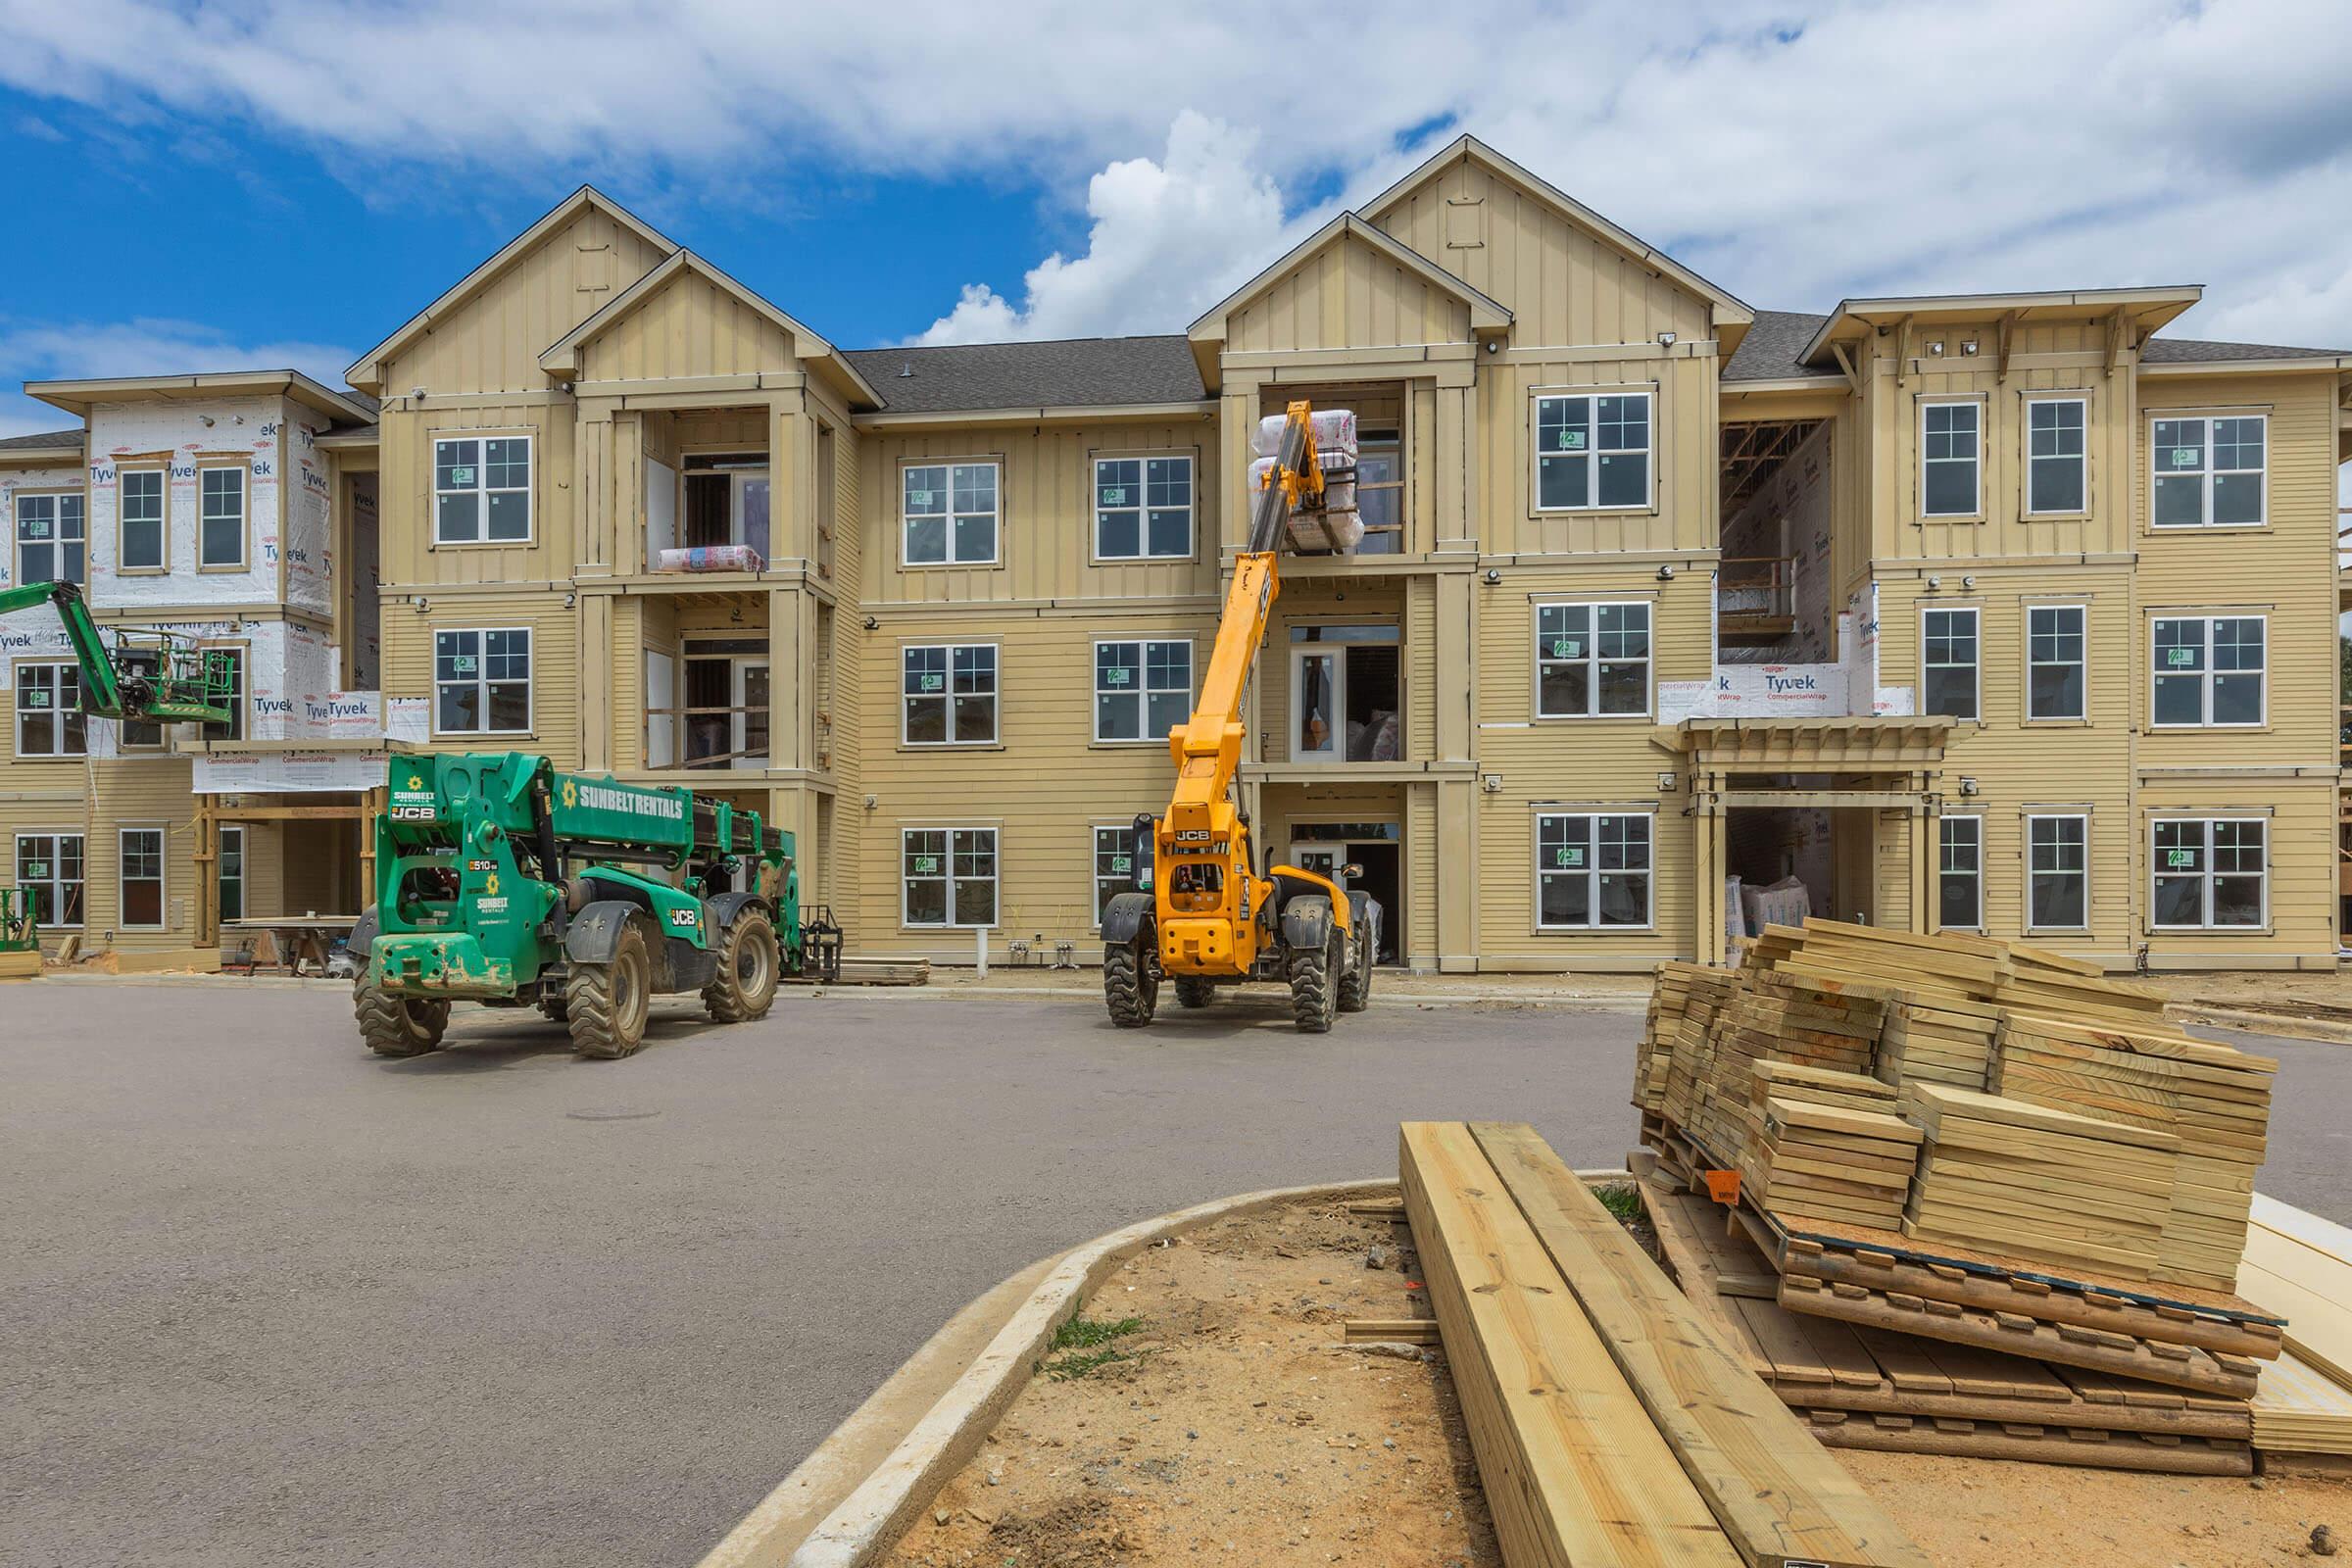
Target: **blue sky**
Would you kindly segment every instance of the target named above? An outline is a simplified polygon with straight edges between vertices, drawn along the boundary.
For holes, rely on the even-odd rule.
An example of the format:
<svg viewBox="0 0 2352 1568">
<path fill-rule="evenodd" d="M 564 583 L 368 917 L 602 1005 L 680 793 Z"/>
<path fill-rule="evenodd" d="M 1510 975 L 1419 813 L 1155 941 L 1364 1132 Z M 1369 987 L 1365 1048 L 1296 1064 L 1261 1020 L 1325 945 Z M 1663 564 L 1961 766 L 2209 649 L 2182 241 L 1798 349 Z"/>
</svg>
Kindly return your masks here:
<svg viewBox="0 0 2352 1568">
<path fill-rule="evenodd" d="M 1338 68 L 1314 70 L 1266 34 L 1263 7 L 1214 4 L 1147 12 L 1053 1 L 983 8 L 933 0 L 820 12 L 710 0 L 0 0 L 0 142 L 13 242 L 0 249 L 0 435 L 72 422 L 13 393 L 25 377 L 294 365 L 328 377 L 585 178 L 844 345 L 1168 329 L 1457 130 L 1468 128 L 1757 306 L 1821 310 L 1845 293 L 2204 282 L 2209 296 L 2179 333 L 2352 347 L 2352 33 L 2334 0 L 1732 0 L 1653 9 L 1466 0 L 1446 8 L 1364 0 Z"/>
</svg>

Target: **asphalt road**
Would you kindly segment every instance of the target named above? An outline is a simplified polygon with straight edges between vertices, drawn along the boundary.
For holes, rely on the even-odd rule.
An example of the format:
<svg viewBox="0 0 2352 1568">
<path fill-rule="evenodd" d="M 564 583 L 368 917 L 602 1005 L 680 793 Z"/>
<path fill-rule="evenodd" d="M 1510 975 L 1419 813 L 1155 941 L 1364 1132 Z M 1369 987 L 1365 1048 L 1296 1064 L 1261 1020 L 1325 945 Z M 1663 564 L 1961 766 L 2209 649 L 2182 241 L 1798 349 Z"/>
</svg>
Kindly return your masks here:
<svg viewBox="0 0 2352 1568">
<path fill-rule="evenodd" d="M 763 1024 L 720 1030 L 668 1006 L 644 1054 L 623 1063 L 577 1062 L 536 1015 L 461 1013 L 452 1052 L 403 1063 L 365 1054 L 338 993 L 211 985 L 20 987 L 0 996 L 0 1564 L 690 1564 L 956 1308 L 1027 1262 L 1135 1219 L 1247 1189 L 1392 1173 L 1396 1121 L 1409 1117 L 1532 1119 L 1573 1164 L 1616 1164 L 1634 1133 L 1626 1093 L 1636 1014 L 1381 1005 L 1322 1039 L 1298 1038 L 1272 1005 L 1170 1017 L 1143 1037 L 1111 1031 L 1091 1003 L 888 992 L 793 993 Z M 2352 1146 L 2335 1110 L 2352 1091 L 2352 1048 L 2266 1042 L 2288 1061 L 2265 1190 L 2338 1219 L 2352 1219 Z"/>
</svg>

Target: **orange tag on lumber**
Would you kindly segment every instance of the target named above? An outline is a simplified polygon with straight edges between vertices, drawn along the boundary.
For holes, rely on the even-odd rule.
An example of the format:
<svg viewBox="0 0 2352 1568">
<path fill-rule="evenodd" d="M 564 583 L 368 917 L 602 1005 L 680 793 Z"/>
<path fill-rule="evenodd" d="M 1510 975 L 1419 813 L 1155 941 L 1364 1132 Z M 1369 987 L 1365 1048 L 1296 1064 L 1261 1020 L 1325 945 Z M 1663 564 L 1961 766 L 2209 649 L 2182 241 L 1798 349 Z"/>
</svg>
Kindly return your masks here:
<svg viewBox="0 0 2352 1568">
<path fill-rule="evenodd" d="M 1702 1172 L 1710 1200 L 1727 1205 L 1737 1205 L 1740 1196 L 1740 1172 L 1737 1170 L 1720 1170 L 1710 1169 Z"/>
</svg>

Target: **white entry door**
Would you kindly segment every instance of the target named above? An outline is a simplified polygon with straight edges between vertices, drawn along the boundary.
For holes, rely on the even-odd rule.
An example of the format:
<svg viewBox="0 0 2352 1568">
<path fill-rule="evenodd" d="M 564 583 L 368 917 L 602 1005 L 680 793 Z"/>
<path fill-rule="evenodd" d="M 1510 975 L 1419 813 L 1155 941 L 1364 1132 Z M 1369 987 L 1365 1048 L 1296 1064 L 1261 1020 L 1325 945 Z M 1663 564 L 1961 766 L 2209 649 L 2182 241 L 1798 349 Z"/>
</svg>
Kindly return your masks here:
<svg viewBox="0 0 2352 1568">
<path fill-rule="evenodd" d="M 1345 659 L 1342 647 L 1297 647 L 1292 661 L 1290 759 L 1295 761 L 1338 760 L 1345 756 L 1344 690 Z"/>
</svg>

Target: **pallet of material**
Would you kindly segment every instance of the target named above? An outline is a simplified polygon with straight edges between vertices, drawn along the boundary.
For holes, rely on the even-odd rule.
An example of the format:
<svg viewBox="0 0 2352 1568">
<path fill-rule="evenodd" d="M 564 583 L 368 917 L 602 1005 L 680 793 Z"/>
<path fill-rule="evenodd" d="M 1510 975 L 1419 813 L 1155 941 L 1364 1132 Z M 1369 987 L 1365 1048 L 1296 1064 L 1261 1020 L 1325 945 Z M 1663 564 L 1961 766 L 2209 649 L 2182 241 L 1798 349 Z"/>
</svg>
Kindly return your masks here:
<svg viewBox="0 0 2352 1568">
<path fill-rule="evenodd" d="M 1749 1162 L 1755 1202 L 1783 1220 L 1828 1219 L 1888 1228 L 1900 1224 L 1922 1140 L 1920 1129 L 1885 1112 L 1776 1098 L 1766 1101 L 1760 1139 Z"/>
<path fill-rule="evenodd" d="M 1812 1419 L 1809 1430 L 1826 1446 L 2009 1460 L 2203 1476 L 2247 1476 L 2253 1473 L 2253 1456 L 2248 1444 L 2189 1437 L 2086 1429 L 1830 1412 Z"/>
<path fill-rule="evenodd" d="M 2173 1134 L 2100 1120 L 2052 1107 L 1944 1086 L 1913 1083 L 1904 1090 L 1902 1111 L 1926 1136 L 1901 1223 L 1905 1236 L 1926 1245 L 1952 1244 L 2044 1262 L 2092 1264 L 2126 1279 L 2147 1280 L 2155 1268 L 2178 1171 L 2179 1140 Z"/>
<path fill-rule="evenodd" d="M 1857 995 L 1836 988 L 1773 976 L 1751 976 L 1717 1014 L 1713 1045 L 1685 1124 L 1702 1145 L 1735 1165 L 1744 1157 L 1749 1133 L 1752 1073 L 1758 1062 L 1788 1063 L 1854 1075 L 1869 1075 L 1886 1005 L 1883 997 Z"/>
<path fill-rule="evenodd" d="M 845 956 L 841 961 L 839 983 L 852 985 L 911 986 L 928 984 L 931 963 L 924 957 L 901 958 Z"/>
<path fill-rule="evenodd" d="M 1555 1154 L 1523 1125 L 1408 1122 L 1401 1130 L 1400 1174 L 1416 1245 L 1503 1552 L 1510 1564 L 1822 1565 L 1926 1564 L 1891 1518 L 1804 1433 L 1803 1425 L 1689 1309 L 1678 1290 Z"/>
</svg>

